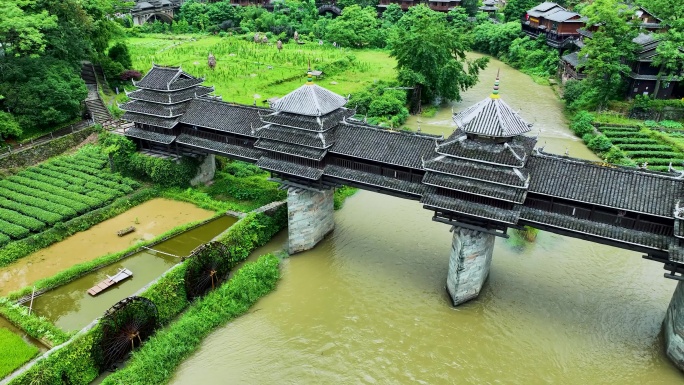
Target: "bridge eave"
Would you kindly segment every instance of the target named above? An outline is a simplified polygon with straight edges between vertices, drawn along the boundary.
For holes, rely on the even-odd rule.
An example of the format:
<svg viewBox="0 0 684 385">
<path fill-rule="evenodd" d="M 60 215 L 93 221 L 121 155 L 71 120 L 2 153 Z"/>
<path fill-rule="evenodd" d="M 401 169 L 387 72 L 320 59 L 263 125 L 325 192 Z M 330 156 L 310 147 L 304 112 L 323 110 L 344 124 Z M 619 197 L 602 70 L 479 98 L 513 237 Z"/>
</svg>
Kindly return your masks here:
<svg viewBox="0 0 684 385">
<path fill-rule="evenodd" d="M 567 229 L 549 225 L 538 222 L 530 221 L 522 218 L 518 221 L 520 225 L 527 226 L 569 237 L 585 240 L 610 246 L 622 249 L 625 249 L 642 253 L 655 257 L 664 261 L 668 260 L 668 251 L 664 249 L 660 249 L 656 247 L 648 246 L 619 240 Z"/>
</svg>

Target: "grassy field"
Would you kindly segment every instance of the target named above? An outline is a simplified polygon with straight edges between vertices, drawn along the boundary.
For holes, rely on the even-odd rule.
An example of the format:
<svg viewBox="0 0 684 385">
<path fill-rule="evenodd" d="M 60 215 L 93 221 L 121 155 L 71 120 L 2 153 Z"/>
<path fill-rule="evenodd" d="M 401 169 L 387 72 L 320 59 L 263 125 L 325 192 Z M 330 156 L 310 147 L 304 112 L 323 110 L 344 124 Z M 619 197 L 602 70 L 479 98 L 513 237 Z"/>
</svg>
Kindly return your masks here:
<svg viewBox="0 0 684 385">
<path fill-rule="evenodd" d="M 2 352 L 2 359 L 0 359 L 0 378 L 2 378 L 16 369 L 35 356 L 38 352 L 38 348 L 28 344 L 18 335 L 5 328 L 0 328 L 0 352 Z"/>
<path fill-rule="evenodd" d="M 129 38 L 127 40 L 135 68 L 147 73 L 153 63 L 161 65 L 180 66 L 190 74 L 207 78 L 205 84 L 216 87 L 215 95 L 223 96 L 223 100 L 251 105 L 255 99 L 260 106 L 263 100 L 284 95 L 306 82 L 306 72 L 309 60 L 313 70 L 324 70 L 324 78 L 316 80 L 317 84 L 343 95 L 358 91 L 378 80 L 390 80 L 396 77 L 395 62 L 386 51 L 338 49 L 328 45 L 321 46 L 311 43 L 303 45 L 285 44 L 280 53 L 272 42 L 268 45 L 257 44 L 234 37 L 198 36 L 194 40 L 187 36 L 150 35 L 145 37 Z M 208 69 L 207 57 L 210 52 L 215 55 L 217 62 L 215 70 Z"/>
</svg>

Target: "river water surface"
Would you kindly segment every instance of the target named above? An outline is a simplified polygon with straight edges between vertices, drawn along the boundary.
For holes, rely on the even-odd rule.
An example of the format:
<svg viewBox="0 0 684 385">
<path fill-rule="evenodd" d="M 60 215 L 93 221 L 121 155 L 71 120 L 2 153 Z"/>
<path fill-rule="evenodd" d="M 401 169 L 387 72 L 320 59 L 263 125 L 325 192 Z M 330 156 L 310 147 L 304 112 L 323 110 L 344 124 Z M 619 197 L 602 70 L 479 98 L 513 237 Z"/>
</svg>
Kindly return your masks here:
<svg viewBox="0 0 684 385">
<path fill-rule="evenodd" d="M 251 312 L 211 334 L 192 357 L 182 364 L 171 383 L 176 384 L 488 384 L 680 384 L 684 377 L 666 358 L 660 334 L 660 326 L 676 282 L 664 279 L 661 265 L 641 259 L 640 254 L 543 232 L 539 234 L 536 243 L 521 245 L 497 238 L 489 279 L 478 299 L 456 308 L 451 307 L 444 290 L 452 235 L 446 225 L 431 222 L 431 214 L 415 202 L 363 191 L 348 199 L 343 209 L 335 213 L 336 230 L 312 250 L 298 254 L 284 261 L 278 289 L 257 303 Z M 501 98 L 541 129 L 540 145 L 547 141 L 547 151 L 594 159 L 593 155 L 570 134 L 559 103 L 549 88 L 534 84 L 530 78 L 493 59 L 478 86 L 463 95 L 465 101 L 454 106 L 456 111 L 488 96 L 497 68 L 501 68 Z M 453 130 L 449 111 L 440 113 L 433 119 L 421 118 L 421 130 L 433 132 Z M 284 246 L 288 237 L 283 231 L 261 251 L 277 250 Z"/>
</svg>

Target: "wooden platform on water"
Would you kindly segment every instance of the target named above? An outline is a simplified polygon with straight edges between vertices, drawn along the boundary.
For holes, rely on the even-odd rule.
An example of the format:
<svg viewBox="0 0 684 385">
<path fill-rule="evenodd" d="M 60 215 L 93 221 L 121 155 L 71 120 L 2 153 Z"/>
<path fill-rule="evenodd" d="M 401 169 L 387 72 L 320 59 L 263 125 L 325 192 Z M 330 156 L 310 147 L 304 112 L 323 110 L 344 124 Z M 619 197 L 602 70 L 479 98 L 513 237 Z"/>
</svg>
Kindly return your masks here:
<svg viewBox="0 0 684 385">
<path fill-rule="evenodd" d="M 107 276 L 108 278 L 102 281 L 88 290 L 87 292 L 92 296 L 96 296 L 102 292 L 115 285 L 132 276 L 133 274 L 129 269 L 123 268 L 124 269 L 119 269 L 119 271 L 116 275 L 112 276 Z"/>
<path fill-rule="evenodd" d="M 133 226 L 131 226 L 129 227 L 118 231 L 117 234 L 120 237 L 126 235 L 135 231 L 135 227 Z"/>
</svg>

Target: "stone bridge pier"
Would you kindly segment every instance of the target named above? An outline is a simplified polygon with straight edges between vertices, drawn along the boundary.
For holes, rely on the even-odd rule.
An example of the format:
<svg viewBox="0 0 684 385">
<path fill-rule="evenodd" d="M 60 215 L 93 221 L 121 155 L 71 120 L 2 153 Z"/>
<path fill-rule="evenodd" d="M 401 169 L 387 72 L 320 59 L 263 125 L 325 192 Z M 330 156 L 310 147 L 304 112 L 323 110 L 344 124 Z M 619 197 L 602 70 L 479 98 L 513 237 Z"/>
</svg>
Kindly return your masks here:
<svg viewBox="0 0 684 385">
<path fill-rule="evenodd" d="M 663 323 L 663 331 L 665 339 L 667 357 L 681 370 L 684 370 L 684 282 L 680 281 L 677 286 L 674 292 Z"/>
<path fill-rule="evenodd" d="M 478 296 L 489 274 L 495 239 L 495 235 L 455 226 L 451 230 L 453 234 L 447 280 L 447 290 L 455 307 Z"/>
<path fill-rule="evenodd" d="M 288 187 L 287 205 L 288 209 L 288 250 L 290 255 L 311 249 L 330 232 L 334 229 L 334 202 L 332 189 L 320 190 L 312 189 L 308 188 Z"/>
</svg>

